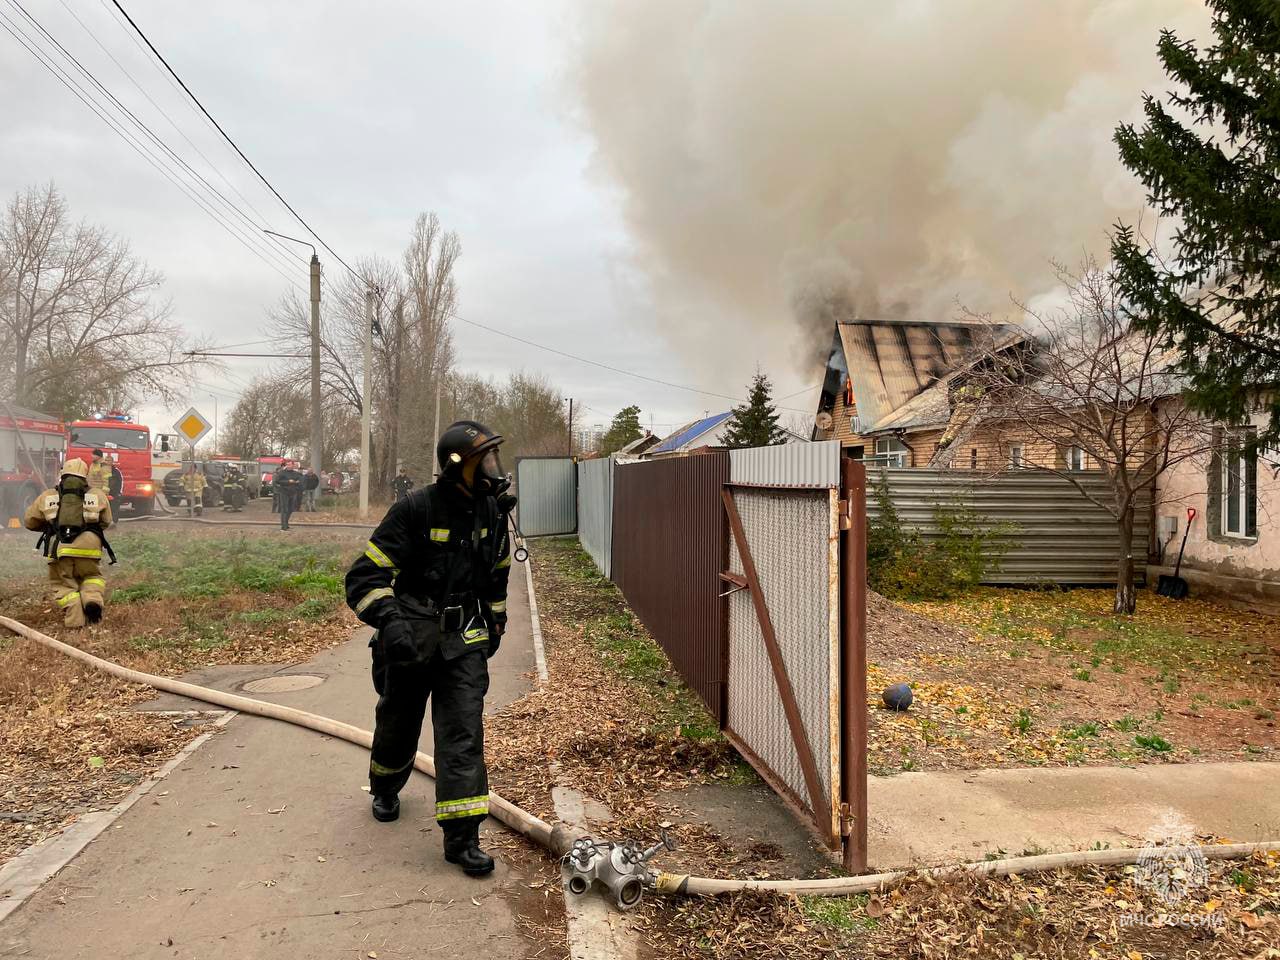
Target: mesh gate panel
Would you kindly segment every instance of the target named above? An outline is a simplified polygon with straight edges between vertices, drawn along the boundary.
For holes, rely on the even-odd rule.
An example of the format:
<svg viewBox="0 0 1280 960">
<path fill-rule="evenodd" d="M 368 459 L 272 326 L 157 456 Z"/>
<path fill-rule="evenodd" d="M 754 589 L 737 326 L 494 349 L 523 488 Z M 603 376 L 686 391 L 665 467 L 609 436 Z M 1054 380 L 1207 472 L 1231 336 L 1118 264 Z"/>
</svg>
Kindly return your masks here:
<svg viewBox="0 0 1280 960">
<path fill-rule="evenodd" d="M 814 811 L 819 825 L 825 825 L 831 805 L 838 734 L 838 673 L 836 612 L 833 608 L 837 560 L 834 553 L 832 505 L 827 491 L 771 491 L 736 488 L 733 493 L 807 737 L 813 752 L 828 811 Z M 729 647 L 728 726 L 809 806 L 809 793 L 792 738 L 750 593 L 740 589 L 729 597 Z M 730 539 L 730 571 L 743 574 L 739 550 Z"/>
</svg>

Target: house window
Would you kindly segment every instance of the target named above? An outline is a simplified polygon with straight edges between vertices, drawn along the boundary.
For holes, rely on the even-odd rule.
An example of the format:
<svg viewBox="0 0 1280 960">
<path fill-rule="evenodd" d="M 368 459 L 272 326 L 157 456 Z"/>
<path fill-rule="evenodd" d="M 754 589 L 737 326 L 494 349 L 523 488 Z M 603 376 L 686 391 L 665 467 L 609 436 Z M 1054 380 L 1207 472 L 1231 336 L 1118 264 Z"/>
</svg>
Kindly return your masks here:
<svg viewBox="0 0 1280 960">
<path fill-rule="evenodd" d="M 908 450 L 902 442 L 895 438 L 877 438 L 875 445 L 875 454 L 876 460 L 888 467 L 906 467 Z"/>
<path fill-rule="evenodd" d="M 1256 451 L 1249 444 L 1257 434 L 1251 428 L 1224 430 L 1221 454 L 1221 507 L 1220 516 L 1221 534 L 1226 537 L 1249 538 L 1256 536 Z"/>
<path fill-rule="evenodd" d="M 979 453 L 977 448 L 971 448 L 970 455 L 970 468 L 976 470 L 978 467 L 978 455 Z"/>
<path fill-rule="evenodd" d="M 1066 454 L 1066 469 L 1069 471 L 1081 471 L 1085 470 L 1085 454 L 1082 448 L 1074 446 L 1067 449 Z"/>
<path fill-rule="evenodd" d="M 1012 444 L 1009 448 L 1009 465 L 1013 468 L 1019 468 L 1025 466 L 1024 457 L 1024 448 L 1022 444 Z"/>
</svg>

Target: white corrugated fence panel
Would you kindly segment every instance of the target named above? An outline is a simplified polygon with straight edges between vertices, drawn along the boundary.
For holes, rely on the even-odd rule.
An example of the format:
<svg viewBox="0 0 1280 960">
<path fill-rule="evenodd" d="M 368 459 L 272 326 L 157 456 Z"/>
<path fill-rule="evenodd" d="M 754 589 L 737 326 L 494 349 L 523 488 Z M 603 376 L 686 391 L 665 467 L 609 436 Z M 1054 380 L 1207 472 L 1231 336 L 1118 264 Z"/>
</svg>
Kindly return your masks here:
<svg viewBox="0 0 1280 960">
<path fill-rule="evenodd" d="M 839 484 L 840 462 L 840 442 L 836 440 L 792 443 L 730 451 L 730 480 L 736 484 L 806 488 L 837 488 Z"/>
<path fill-rule="evenodd" d="M 582 461 L 577 464 L 578 478 L 578 532 L 581 545 L 592 558 L 597 567 L 606 578 L 611 578 L 612 533 L 613 525 L 613 487 L 614 461 L 608 457 Z"/>
<path fill-rule="evenodd" d="M 519 499 L 517 514 L 521 531 L 526 537 L 575 533 L 577 526 L 576 505 L 576 474 L 574 462 L 571 458 L 530 457 L 518 459 L 516 466 L 516 494 Z"/>
</svg>

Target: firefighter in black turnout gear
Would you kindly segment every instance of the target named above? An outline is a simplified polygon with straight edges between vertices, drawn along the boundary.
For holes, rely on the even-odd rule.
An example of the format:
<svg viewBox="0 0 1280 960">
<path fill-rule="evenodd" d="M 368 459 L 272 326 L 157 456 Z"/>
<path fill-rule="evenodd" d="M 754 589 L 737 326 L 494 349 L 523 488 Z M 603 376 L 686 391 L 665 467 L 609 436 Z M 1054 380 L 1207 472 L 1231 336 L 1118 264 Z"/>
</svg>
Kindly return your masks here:
<svg viewBox="0 0 1280 960">
<path fill-rule="evenodd" d="M 511 560 L 507 518 L 516 498 L 503 494 L 510 481 L 503 475 L 497 449 L 504 439 L 473 420 L 451 424 L 437 442 L 440 479 L 393 504 L 375 531 L 364 552 L 345 576 L 347 602 L 361 620 L 377 629 L 372 640 L 374 686 L 379 696 L 370 765 L 370 785 L 375 819 L 392 822 L 399 816 L 398 794 L 411 775 L 427 701 L 431 700 L 436 766 L 436 817 L 443 831 L 445 858 L 475 877 L 489 873 L 495 863 L 479 846 L 479 828 L 488 813 L 488 783 L 483 751 L 483 706 L 489 683 L 487 660 L 497 652 L 506 624 L 507 584 Z"/>
</svg>

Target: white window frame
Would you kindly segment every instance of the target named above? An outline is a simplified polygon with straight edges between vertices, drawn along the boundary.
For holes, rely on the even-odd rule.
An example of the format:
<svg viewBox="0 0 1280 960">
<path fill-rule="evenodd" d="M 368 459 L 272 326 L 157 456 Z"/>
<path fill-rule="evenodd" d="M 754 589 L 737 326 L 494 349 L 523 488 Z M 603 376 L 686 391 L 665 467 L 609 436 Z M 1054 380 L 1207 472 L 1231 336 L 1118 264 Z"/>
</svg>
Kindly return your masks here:
<svg viewBox="0 0 1280 960">
<path fill-rule="evenodd" d="M 1248 483 L 1249 469 L 1249 459 L 1246 453 L 1246 445 L 1250 438 L 1249 428 L 1228 428 L 1224 431 L 1221 458 L 1222 467 L 1220 527 L 1222 536 L 1234 539 L 1249 540 L 1255 539 L 1248 531 L 1249 497 Z M 1238 509 L 1238 527 L 1233 530 L 1230 525 L 1230 509 L 1233 499 Z M 1233 495 L 1231 489 L 1232 467 L 1236 470 L 1237 489 Z"/>
<path fill-rule="evenodd" d="M 1086 456 L 1084 451 L 1081 447 L 1075 446 L 1070 446 L 1066 452 L 1066 458 L 1067 470 L 1073 472 L 1080 472 L 1086 470 Z"/>
<path fill-rule="evenodd" d="M 1020 443 L 1016 443 L 1009 446 L 1009 466 L 1016 469 L 1025 466 L 1025 451 L 1024 444 Z"/>
<path fill-rule="evenodd" d="M 875 457 L 877 461 L 882 461 L 884 465 L 888 467 L 903 468 L 907 466 L 907 459 L 908 451 L 905 445 L 895 437 L 882 437 L 875 440 Z"/>
</svg>

